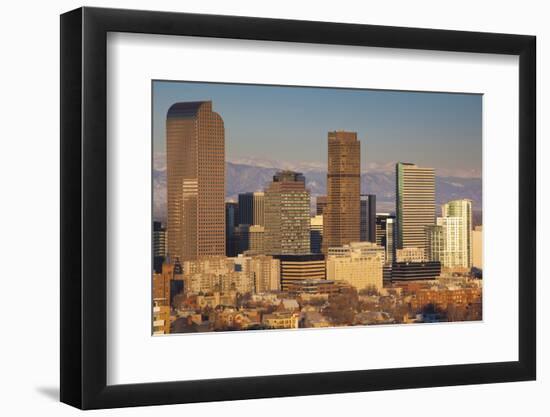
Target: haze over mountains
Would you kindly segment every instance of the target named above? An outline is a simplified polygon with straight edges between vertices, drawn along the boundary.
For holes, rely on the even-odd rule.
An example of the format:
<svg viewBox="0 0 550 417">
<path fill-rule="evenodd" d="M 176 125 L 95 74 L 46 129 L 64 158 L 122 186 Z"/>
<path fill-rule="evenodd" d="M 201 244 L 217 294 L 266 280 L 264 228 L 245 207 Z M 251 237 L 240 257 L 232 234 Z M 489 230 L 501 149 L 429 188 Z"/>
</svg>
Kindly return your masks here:
<svg viewBox="0 0 550 417">
<path fill-rule="evenodd" d="M 322 164 L 310 163 L 280 163 L 264 159 L 247 158 L 226 162 L 226 199 L 231 200 L 236 200 L 239 193 L 263 190 L 276 171 L 283 169 L 289 169 L 301 172 L 305 175 L 307 188 L 311 191 L 313 205 L 316 196 L 326 194 L 326 166 Z M 371 163 L 368 170 L 361 175 L 361 193 L 376 194 L 378 212 L 394 212 L 395 198 L 395 181 L 394 162 L 380 166 Z M 438 205 L 453 199 L 466 198 L 472 199 L 474 212 L 478 212 L 474 217 L 479 218 L 482 205 L 482 178 L 476 178 L 452 176 L 440 176 L 436 170 L 436 201 Z M 153 181 L 154 193 L 153 216 L 155 220 L 165 221 L 166 215 L 166 171 L 164 159 L 164 155 L 154 155 Z M 475 224 L 480 223 L 480 219 L 473 219 Z"/>
</svg>

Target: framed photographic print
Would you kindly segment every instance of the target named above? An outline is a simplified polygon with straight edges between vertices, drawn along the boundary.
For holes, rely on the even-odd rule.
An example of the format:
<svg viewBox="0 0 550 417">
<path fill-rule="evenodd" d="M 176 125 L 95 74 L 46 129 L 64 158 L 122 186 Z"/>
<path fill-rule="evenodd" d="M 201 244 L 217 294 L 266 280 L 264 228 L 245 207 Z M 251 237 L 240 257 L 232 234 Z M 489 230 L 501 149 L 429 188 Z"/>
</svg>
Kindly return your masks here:
<svg viewBox="0 0 550 417">
<path fill-rule="evenodd" d="M 113 9 L 82 8 L 61 15 L 61 401 L 85 409 L 533 380 L 536 374 L 535 260 L 536 226 L 526 220 L 535 218 L 535 38 L 530 36 Z"/>
</svg>

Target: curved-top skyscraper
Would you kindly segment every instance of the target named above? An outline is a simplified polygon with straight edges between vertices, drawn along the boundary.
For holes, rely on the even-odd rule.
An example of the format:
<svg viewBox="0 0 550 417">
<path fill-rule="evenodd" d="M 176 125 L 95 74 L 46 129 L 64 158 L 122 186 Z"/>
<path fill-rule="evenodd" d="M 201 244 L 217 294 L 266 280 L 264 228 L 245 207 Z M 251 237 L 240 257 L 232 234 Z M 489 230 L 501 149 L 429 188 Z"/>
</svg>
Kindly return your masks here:
<svg viewBox="0 0 550 417">
<path fill-rule="evenodd" d="M 168 255 L 181 261 L 193 260 L 203 256 L 216 255 L 225 256 L 225 143 L 224 124 L 220 115 L 212 111 L 212 101 L 174 103 L 168 110 L 166 124 L 167 192 L 167 208 L 168 214 L 167 231 Z"/>
</svg>

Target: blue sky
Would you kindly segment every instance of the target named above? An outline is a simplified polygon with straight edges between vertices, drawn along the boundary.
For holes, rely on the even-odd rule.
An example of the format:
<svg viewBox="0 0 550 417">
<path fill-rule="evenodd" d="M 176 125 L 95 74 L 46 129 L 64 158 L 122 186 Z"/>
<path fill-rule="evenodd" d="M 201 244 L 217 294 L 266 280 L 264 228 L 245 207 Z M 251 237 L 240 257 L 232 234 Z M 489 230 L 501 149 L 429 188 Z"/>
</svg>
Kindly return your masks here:
<svg viewBox="0 0 550 417">
<path fill-rule="evenodd" d="M 153 86 L 153 143 L 155 153 L 163 153 L 165 148 L 165 121 L 168 108 L 175 102 L 182 101 L 213 100 L 213 110 L 223 117 L 226 131 L 226 159 L 259 158 L 290 162 L 327 163 L 327 132 L 334 130 L 356 131 L 361 142 L 362 167 L 388 164 L 398 161 L 414 162 L 422 166 L 433 167 L 443 175 L 481 176 L 482 146 L 482 95 L 323 88 L 154 81 Z"/>
</svg>

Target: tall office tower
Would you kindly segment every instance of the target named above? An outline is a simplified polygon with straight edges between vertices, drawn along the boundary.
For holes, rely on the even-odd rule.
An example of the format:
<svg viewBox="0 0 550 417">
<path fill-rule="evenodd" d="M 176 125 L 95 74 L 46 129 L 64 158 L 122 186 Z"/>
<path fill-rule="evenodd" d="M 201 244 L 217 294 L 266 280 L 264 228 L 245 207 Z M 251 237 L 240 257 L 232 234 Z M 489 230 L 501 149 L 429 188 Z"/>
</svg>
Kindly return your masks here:
<svg viewBox="0 0 550 417">
<path fill-rule="evenodd" d="M 168 254 L 181 261 L 192 260 L 204 256 L 225 255 L 225 153 L 224 126 L 222 118 L 212 110 L 212 101 L 182 102 L 172 105 L 168 111 L 166 123 L 167 182 L 168 212 Z"/>
<path fill-rule="evenodd" d="M 239 212 L 239 224 L 258 225 L 263 226 L 265 222 L 264 219 L 264 192 L 249 192 L 247 193 L 243 193 L 238 196 L 240 214 Z"/>
<path fill-rule="evenodd" d="M 316 215 L 323 215 L 325 209 L 327 205 L 327 196 L 317 196 L 316 199 Z"/>
<path fill-rule="evenodd" d="M 265 240 L 265 230 L 264 226 L 254 225 L 242 224 L 234 229 L 234 235 L 237 242 L 237 253 L 242 254 L 244 253 L 258 255 L 266 253 L 264 244 Z"/>
<path fill-rule="evenodd" d="M 323 253 L 326 253 L 329 247 L 336 247 L 360 240 L 360 141 L 357 141 L 357 132 L 336 131 L 328 133 L 328 143 L 327 206 L 324 212 L 324 228 Z"/>
<path fill-rule="evenodd" d="M 226 256 L 233 257 L 237 255 L 238 243 L 234 232 L 239 223 L 239 206 L 237 202 L 225 202 L 225 219 L 226 241 Z"/>
<path fill-rule="evenodd" d="M 311 253 L 321 253 L 322 248 L 323 230 L 323 215 L 321 214 L 310 218 L 310 231 Z"/>
<path fill-rule="evenodd" d="M 372 194 L 362 194 L 360 197 L 360 241 L 376 242 L 376 196 Z"/>
<path fill-rule="evenodd" d="M 163 226 L 161 222 L 155 221 L 153 223 L 153 268 L 155 272 L 160 273 L 162 269 L 162 264 L 166 257 L 166 230 Z"/>
<path fill-rule="evenodd" d="M 473 235 L 472 242 L 472 266 L 481 270 L 483 269 L 483 261 L 482 263 L 483 249 L 482 226 L 476 226 L 472 234 Z"/>
<path fill-rule="evenodd" d="M 377 213 L 376 218 L 376 243 L 381 246 L 385 247 L 386 260 L 386 264 L 390 264 L 394 261 L 395 255 L 395 216 L 391 215 L 388 213 Z"/>
<path fill-rule="evenodd" d="M 462 226 L 460 230 L 459 243 L 460 246 L 459 251 L 465 254 L 462 266 L 466 268 L 471 268 L 473 263 L 473 259 L 472 242 L 473 238 L 472 231 L 472 201 L 468 199 L 458 199 L 443 204 L 441 208 L 442 212 L 442 217 L 446 218 L 453 217 L 462 218 Z"/>
<path fill-rule="evenodd" d="M 265 191 L 265 239 L 264 243 L 266 253 L 275 255 L 288 254 L 302 255 L 310 253 L 310 193 L 305 187 L 305 178 L 302 174 L 291 171 L 281 171 L 275 175 Z"/>
<path fill-rule="evenodd" d="M 435 174 L 433 168 L 422 168 L 410 163 L 400 163 L 396 163 L 396 218 L 397 222 L 396 247 L 398 249 L 414 247 L 421 248 L 426 248 L 427 243 L 425 230 L 427 226 L 435 224 Z"/>
</svg>

